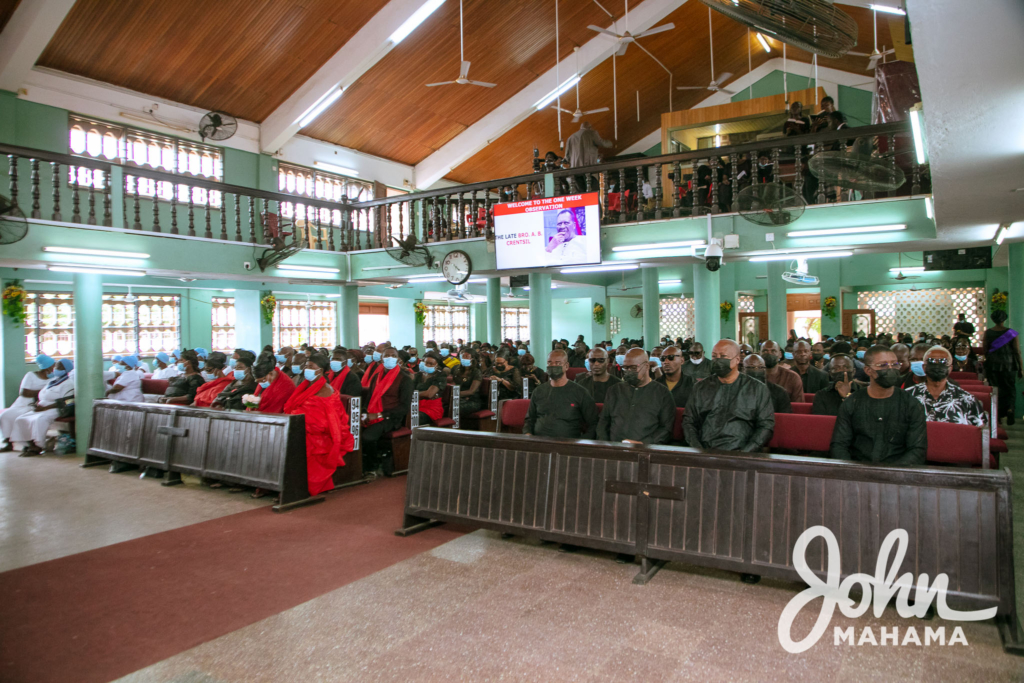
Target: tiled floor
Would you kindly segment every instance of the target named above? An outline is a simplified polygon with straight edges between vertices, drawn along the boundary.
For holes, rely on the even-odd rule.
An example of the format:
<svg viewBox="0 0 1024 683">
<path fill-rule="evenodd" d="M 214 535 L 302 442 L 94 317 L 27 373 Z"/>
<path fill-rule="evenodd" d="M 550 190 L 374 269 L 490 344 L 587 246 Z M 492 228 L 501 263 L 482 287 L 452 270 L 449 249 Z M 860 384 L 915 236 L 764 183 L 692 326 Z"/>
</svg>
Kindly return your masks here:
<svg viewBox="0 0 1024 683">
<path fill-rule="evenodd" d="M 197 479 L 187 477 L 184 486 L 163 487 L 154 479 L 139 480 L 137 469 L 111 475 L 106 467 L 80 468 L 81 457 L 48 455 L 24 459 L 11 452 L 0 454 L 0 571 L 5 571 L 216 518 L 272 503 L 272 497 L 252 501 L 246 493 L 233 494 L 202 488 Z"/>
</svg>

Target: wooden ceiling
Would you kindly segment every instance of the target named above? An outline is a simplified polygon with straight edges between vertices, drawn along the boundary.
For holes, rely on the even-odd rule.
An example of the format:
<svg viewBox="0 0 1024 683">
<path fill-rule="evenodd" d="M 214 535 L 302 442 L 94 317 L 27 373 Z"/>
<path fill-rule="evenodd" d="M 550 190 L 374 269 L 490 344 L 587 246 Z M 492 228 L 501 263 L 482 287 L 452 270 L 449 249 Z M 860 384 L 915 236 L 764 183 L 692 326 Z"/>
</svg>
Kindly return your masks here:
<svg viewBox="0 0 1024 683">
<path fill-rule="evenodd" d="M 221 110 L 248 120 L 261 122 L 336 53 L 388 0 L 134 0 L 130 2 L 106 0 L 77 0 L 37 63 L 52 68 L 200 108 Z M 5 4 L 0 0 L 0 18 Z"/>
<path fill-rule="evenodd" d="M 306 135 L 411 165 L 418 163 L 555 65 L 554 1 L 550 0 L 517 0 L 513 3 L 490 0 L 464 0 L 465 58 L 472 63 L 469 79 L 498 84 L 494 89 L 460 84 L 427 88 L 426 83 L 454 80 L 459 72 L 459 1 L 447 1 L 411 35 L 349 88 L 339 101 L 302 132 Z M 596 35 L 585 27 L 589 24 L 611 26 L 611 20 L 595 3 L 585 0 L 560 3 L 559 22 L 561 26 L 560 47 L 563 60 L 571 55 L 573 46 Z"/>
<path fill-rule="evenodd" d="M 0 31 L 2 31 L 19 5 L 20 0 L 0 0 Z"/>
<path fill-rule="evenodd" d="M 613 149 L 601 150 L 606 158 L 622 151 L 660 127 L 661 114 L 669 110 L 668 75 L 646 54 L 632 45 L 625 56 L 616 60 L 618 91 L 618 139 Z M 538 147 L 542 156 L 549 150 L 557 151 L 559 142 L 556 112 L 550 109 L 535 113 L 454 169 L 446 177 L 457 182 L 469 183 L 531 173 L 533 147 Z M 697 2 L 687 2 L 659 23 L 674 22 L 677 29 L 640 40 L 643 45 L 672 71 L 674 85 L 704 85 L 711 81 L 707 6 Z M 748 71 L 747 28 L 723 15 L 712 12 L 712 27 L 714 34 L 716 76 L 731 71 L 734 80 Z M 583 110 L 613 105 L 612 59 L 608 59 L 586 74 L 580 82 L 580 103 Z M 861 8 L 843 6 L 859 22 L 858 52 L 870 52 L 873 45 L 872 12 Z M 820 59 L 818 64 L 853 73 L 864 73 L 866 82 L 872 79 L 871 72 L 866 71 L 867 58 L 846 56 L 840 59 Z M 673 110 L 691 108 L 712 94 L 708 91 L 675 91 L 672 95 Z M 585 116 L 605 139 L 613 139 L 614 123 L 613 111 Z M 750 42 L 753 69 L 781 54 L 781 44 L 773 41 L 773 53 L 766 53 L 751 33 Z M 787 48 L 787 59 L 802 63 L 786 68 L 790 73 L 810 73 L 811 54 L 794 48 Z M 892 45 L 887 20 L 879 20 L 879 45 Z M 580 123 L 572 124 L 570 116 L 562 115 L 563 140 L 579 128 Z M 564 108 L 575 109 L 575 92 L 570 92 L 561 100 Z M 637 119 L 637 95 L 639 91 L 640 120 Z"/>
</svg>

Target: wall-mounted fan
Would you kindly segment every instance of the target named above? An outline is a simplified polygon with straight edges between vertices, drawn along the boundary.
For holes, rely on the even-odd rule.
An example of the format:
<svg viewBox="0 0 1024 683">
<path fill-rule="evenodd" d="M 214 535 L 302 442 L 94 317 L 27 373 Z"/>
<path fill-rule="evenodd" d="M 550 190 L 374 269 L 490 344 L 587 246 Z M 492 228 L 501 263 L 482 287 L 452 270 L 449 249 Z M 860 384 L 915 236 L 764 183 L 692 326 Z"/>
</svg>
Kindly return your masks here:
<svg viewBox="0 0 1024 683">
<path fill-rule="evenodd" d="M 786 282 L 792 284 L 810 286 L 814 286 L 819 284 L 819 277 L 809 275 L 807 260 L 798 258 L 794 262 L 795 266 L 792 270 L 784 272 L 781 277 Z"/>
<path fill-rule="evenodd" d="M 741 217 L 752 223 L 768 227 L 787 225 L 796 221 L 803 213 L 806 207 L 806 201 L 791 188 L 782 183 L 755 183 L 740 191 L 737 196 L 738 210 Z"/>
<path fill-rule="evenodd" d="M 0 194 L 0 245 L 12 244 L 21 240 L 27 235 L 28 223 L 24 214 L 16 204 L 7 197 Z"/>
<path fill-rule="evenodd" d="M 232 137 L 237 132 L 237 120 L 232 116 L 223 112 L 213 111 L 204 115 L 199 124 L 199 133 L 202 139 L 208 139 L 218 141 L 225 140 Z"/>
<path fill-rule="evenodd" d="M 413 267 L 426 267 L 433 270 L 438 264 L 429 250 L 423 245 L 419 243 L 414 233 L 410 233 L 404 240 L 391 236 L 396 247 L 385 247 L 386 254 L 399 263 Z"/>
<path fill-rule="evenodd" d="M 639 319 L 643 317 L 643 307 L 641 303 L 636 303 L 630 310 L 630 317 Z"/>
</svg>

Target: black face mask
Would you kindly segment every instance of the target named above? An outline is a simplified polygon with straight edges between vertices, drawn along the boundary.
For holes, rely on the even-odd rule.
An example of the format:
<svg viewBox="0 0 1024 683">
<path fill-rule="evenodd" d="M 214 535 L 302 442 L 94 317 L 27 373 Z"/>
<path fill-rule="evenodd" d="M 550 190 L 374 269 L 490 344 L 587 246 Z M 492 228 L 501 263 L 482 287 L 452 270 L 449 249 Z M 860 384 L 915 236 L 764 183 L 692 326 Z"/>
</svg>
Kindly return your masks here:
<svg viewBox="0 0 1024 683">
<path fill-rule="evenodd" d="M 765 352 L 762 355 L 763 360 L 767 369 L 774 368 L 778 364 L 779 360 L 774 354 Z"/>
<path fill-rule="evenodd" d="M 732 372 L 731 359 L 727 358 L 717 358 L 712 360 L 711 372 L 721 379 L 727 376 Z"/>
<path fill-rule="evenodd" d="M 548 365 L 547 368 L 547 373 L 552 380 L 558 380 L 563 376 L 565 372 L 564 368 L 560 365 Z"/>
<path fill-rule="evenodd" d="M 849 381 L 846 377 L 851 373 L 845 372 L 830 372 L 830 380 L 832 383 Z"/>
<path fill-rule="evenodd" d="M 622 380 L 628 384 L 633 387 L 637 387 L 639 384 L 639 378 L 638 371 L 634 370 L 624 370 L 622 376 Z"/>
<path fill-rule="evenodd" d="M 880 370 L 876 371 L 876 377 L 874 381 L 882 388 L 890 388 L 895 386 L 900 382 L 899 370 L 890 368 L 891 369 Z"/>
<path fill-rule="evenodd" d="M 744 370 L 745 374 L 752 378 L 764 383 L 766 382 L 766 372 L 763 370 L 757 369 L 759 370 Z"/>
<path fill-rule="evenodd" d="M 824 354 L 820 353 L 812 353 L 812 358 L 815 362 L 819 361 L 823 359 Z"/>
<path fill-rule="evenodd" d="M 937 382 L 945 379 L 949 376 L 950 370 L 949 366 L 925 362 L 925 374 L 927 378 Z"/>
</svg>

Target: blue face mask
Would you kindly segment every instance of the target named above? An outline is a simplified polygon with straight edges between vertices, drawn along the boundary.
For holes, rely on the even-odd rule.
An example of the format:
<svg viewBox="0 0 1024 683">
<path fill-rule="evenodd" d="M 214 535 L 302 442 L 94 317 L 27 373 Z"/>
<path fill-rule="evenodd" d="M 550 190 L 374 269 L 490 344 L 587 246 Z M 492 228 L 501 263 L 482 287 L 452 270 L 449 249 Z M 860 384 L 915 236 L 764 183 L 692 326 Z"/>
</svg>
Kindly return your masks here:
<svg viewBox="0 0 1024 683">
<path fill-rule="evenodd" d="M 330 363 L 330 369 L 334 372 L 338 372 L 342 369 L 343 365 L 342 361 L 338 360 L 331 360 Z"/>
<path fill-rule="evenodd" d="M 310 382 L 314 381 L 316 378 L 316 371 L 312 369 L 305 369 L 303 372 L 304 379 Z"/>
<path fill-rule="evenodd" d="M 186 368 L 184 363 L 178 363 L 176 367 L 181 372 L 185 372 Z"/>
<path fill-rule="evenodd" d="M 301 373 L 302 371 L 302 366 L 300 365 L 292 365 L 291 368 L 293 375 L 297 375 Z"/>
<path fill-rule="evenodd" d="M 382 363 L 385 369 L 390 371 L 396 367 L 398 363 L 398 358 L 394 357 L 388 357 L 383 359 Z"/>
<path fill-rule="evenodd" d="M 421 361 L 418 366 L 419 371 L 423 372 L 427 372 L 427 367 L 424 361 Z"/>
<path fill-rule="evenodd" d="M 471 359 L 460 359 L 460 364 L 461 362 L 462 367 L 469 367 L 473 364 Z"/>
<path fill-rule="evenodd" d="M 911 370 L 913 374 L 919 377 L 925 377 L 924 365 L 924 361 L 911 361 Z"/>
<path fill-rule="evenodd" d="M 409 362 L 411 363 L 415 363 L 417 360 L 417 356 L 413 355 L 414 356 L 410 356 Z"/>
<path fill-rule="evenodd" d="M 365 355 L 364 358 L 364 362 L 367 364 L 373 362 L 373 357 L 370 355 Z"/>
<path fill-rule="evenodd" d="M 277 363 L 282 364 L 286 361 L 286 357 L 282 354 L 275 354 L 275 359 Z"/>
<path fill-rule="evenodd" d="M 245 375 L 245 371 L 241 370 L 234 370 L 233 374 L 234 378 L 236 381 L 240 381 L 244 379 Z"/>
<path fill-rule="evenodd" d="M 271 382 L 267 381 L 263 381 L 265 382 L 259 382 L 259 386 L 263 389 L 265 390 L 270 387 Z"/>
<path fill-rule="evenodd" d="M 372 360 L 375 361 L 380 361 L 382 356 L 381 357 L 381 353 L 374 351 L 372 354 Z"/>
<path fill-rule="evenodd" d="M 67 371 L 62 369 L 58 369 L 54 371 L 53 376 L 55 378 L 59 378 L 65 376 L 67 373 Z"/>
<path fill-rule="evenodd" d="M 353 365 L 353 361 L 350 357 L 348 360 L 347 358 L 347 366 L 351 368 Z"/>
<path fill-rule="evenodd" d="M 523 348 L 519 348 L 517 351 L 517 353 L 520 357 L 521 356 L 525 355 L 527 351 Z"/>
<path fill-rule="evenodd" d="M 227 366 L 230 367 L 234 367 L 235 363 L 236 363 L 236 359 L 232 358 L 228 358 L 227 362 Z"/>
<path fill-rule="evenodd" d="M 215 375 L 212 373 L 207 373 L 203 372 L 205 373 L 201 373 L 201 375 L 205 381 L 211 381 L 215 379 Z"/>
<path fill-rule="evenodd" d="M 615 358 L 616 363 L 621 366 L 624 363 L 626 356 L 623 354 L 619 355 L 616 355 Z"/>
<path fill-rule="evenodd" d="M 792 360 L 794 357 L 792 352 L 784 352 L 784 358 L 788 360 Z"/>
<path fill-rule="evenodd" d="M 830 354 L 826 353 L 823 356 L 823 357 L 825 360 L 829 360 L 830 358 Z"/>
<path fill-rule="evenodd" d="M 585 359 L 585 368 L 588 372 L 591 371 L 591 366 L 590 361 L 589 359 Z"/>
<path fill-rule="evenodd" d="M 449 349 L 445 348 L 443 348 L 439 350 L 440 355 L 443 357 L 447 357 L 450 353 Z"/>
<path fill-rule="evenodd" d="M 956 355 L 954 356 L 957 361 L 963 362 L 967 360 L 969 356 L 965 355 L 961 356 L 962 355 Z"/>
<path fill-rule="evenodd" d="M 661 361 L 659 357 L 650 357 L 650 363 L 656 367 L 659 368 L 663 367 L 662 366 Z"/>
<path fill-rule="evenodd" d="M 856 353 L 856 358 L 861 359 L 865 358 L 865 353 L 867 353 L 863 350 L 858 350 Z"/>
<path fill-rule="evenodd" d="M 126 368 L 123 366 L 119 365 L 115 365 L 113 369 L 114 372 L 118 374 L 122 373 Z"/>
<path fill-rule="evenodd" d="M 436 372 L 436 366 L 426 366 L 425 364 L 421 364 L 423 367 L 423 371 L 427 374 L 432 374 Z"/>
<path fill-rule="evenodd" d="M 198 362 L 198 369 L 204 369 L 205 367 L 205 361 L 201 360 L 199 361 Z"/>
</svg>

